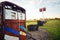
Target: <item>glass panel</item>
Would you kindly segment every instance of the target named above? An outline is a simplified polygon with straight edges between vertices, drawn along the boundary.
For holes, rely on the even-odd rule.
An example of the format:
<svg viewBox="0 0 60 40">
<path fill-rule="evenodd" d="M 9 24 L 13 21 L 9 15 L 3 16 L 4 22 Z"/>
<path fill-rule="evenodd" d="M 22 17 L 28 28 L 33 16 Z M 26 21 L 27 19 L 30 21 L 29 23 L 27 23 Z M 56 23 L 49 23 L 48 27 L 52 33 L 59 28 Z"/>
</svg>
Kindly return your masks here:
<svg viewBox="0 0 60 40">
<path fill-rule="evenodd" d="M 5 10 L 5 19 L 17 19 L 17 12 L 12 10 L 6 9 Z"/>
<path fill-rule="evenodd" d="M 12 7 L 7 5 L 5 7 L 5 19 L 13 19 L 17 20 L 17 19 L 21 20 L 25 20 L 25 14 L 21 12 L 21 10 L 14 9 L 16 10 L 14 11 L 13 12 L 14 8 L 12 8 L 17 6 L 14 6 Z"/>
<path fill-rule="evenodd" d="M 5 19 L 13 19 L 18 20 L 16 19 L 21 20 L 25 20 L 25 14 L 21 12 L 13 11 L 14 10 L 5 9 Z"/>
<path fill-rule="evenodd" d="M 26 14 L 22 13 L 22 19 L 25 20 L 25 15 Z"/>
<path fill-rule="evenodd" d="M 18 12 L 19 20 L 25 20 L 25 14 L 23 13 Z"/>
</svg>

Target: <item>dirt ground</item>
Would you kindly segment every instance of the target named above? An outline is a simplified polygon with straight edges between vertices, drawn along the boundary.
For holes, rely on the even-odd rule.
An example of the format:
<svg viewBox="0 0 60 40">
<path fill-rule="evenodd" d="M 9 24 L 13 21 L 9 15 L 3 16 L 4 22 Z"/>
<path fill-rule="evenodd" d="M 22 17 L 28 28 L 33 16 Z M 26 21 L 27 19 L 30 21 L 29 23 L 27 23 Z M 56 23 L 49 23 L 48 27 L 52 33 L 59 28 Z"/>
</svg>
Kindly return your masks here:
<svg viewBox="0 0 60 40">
<path fill-rule="evenodd" d="M 26 40 L 35 40 L 33 39 L 38 40 L 51 40 L 51 39 L 48 32 L 45 31 L 47 30 L 41 29 L 37 30 L 39 31 L 29 31 L 29 32 L 32 36 L 34 39 L 31 38 L 29 39 Z"/>
</svg>

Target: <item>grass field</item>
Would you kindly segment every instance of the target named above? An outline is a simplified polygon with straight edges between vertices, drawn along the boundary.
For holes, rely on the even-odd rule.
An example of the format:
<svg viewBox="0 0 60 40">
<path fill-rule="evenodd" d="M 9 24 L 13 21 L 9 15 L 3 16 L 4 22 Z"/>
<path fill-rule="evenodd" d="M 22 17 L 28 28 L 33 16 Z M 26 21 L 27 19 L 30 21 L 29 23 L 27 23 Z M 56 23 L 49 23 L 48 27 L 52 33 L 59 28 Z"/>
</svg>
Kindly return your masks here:
<svg viewBox="0 0 60 40">
<path fill-rule="evenodd" d="M 39 26 L 41 29 L 45 29 L 50 35 L 52 39 L 53 40 L 60 40 L 60 20 L 48 20 L 44 26 Z M 33 24 L 37 24 L 37 22 L 33 21 L 35 22 L 27 22 L 26 25 Z"/>
</svg>

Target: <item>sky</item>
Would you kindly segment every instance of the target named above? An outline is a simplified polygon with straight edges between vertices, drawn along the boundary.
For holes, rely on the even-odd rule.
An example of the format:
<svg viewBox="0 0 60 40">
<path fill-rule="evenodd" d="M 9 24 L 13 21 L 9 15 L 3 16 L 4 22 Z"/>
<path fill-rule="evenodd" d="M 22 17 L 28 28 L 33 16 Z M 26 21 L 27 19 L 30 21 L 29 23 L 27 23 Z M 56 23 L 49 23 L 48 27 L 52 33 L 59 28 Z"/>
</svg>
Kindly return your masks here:
<svg viewBox="0 0 60 40">
<path fill-rule="evenodd" d="M 60 18 L 60 0 L 0 0 L 0 2 L 5 1 L 9 1 L 18 5 L 22 7 L 26 10 L 26 19 L 29 20 L 38 19 L 43 18 L 42 12 L 39 11 L 40 8 L 44 8 L 45 6 L 46 10 L 46 11 L 43 12 L 44 16 L 44 18 Z"/>
</svg>

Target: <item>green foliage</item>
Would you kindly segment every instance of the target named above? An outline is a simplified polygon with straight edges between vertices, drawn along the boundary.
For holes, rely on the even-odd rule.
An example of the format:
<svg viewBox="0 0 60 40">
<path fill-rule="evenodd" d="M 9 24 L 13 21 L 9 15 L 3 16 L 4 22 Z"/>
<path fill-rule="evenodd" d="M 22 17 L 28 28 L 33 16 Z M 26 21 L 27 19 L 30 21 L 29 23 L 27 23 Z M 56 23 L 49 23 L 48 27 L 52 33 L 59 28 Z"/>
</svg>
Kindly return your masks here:
<svg viewBox="0 0 60 40">
<path fill-rule="evenodd" d="M 35 21 L 26 21 L 26 27 L 27 29 L 28 27 L 27 26 L 33 24 L 37 24 L 37 22 Z M 28 32 L 28 29 L 27 30 Z"/>
<path fill-rule="evenodd" d="M 49 32 L 50 35 L 53 40 L 60 40 L 60 20 L 51 20 L 47 21 L 47 22 L 44 26 L 40 26 L 40 28 L 44 29 L 48 32 Z"/>
<path fill-rule="evenodd" d="M 41 29 L 45 29 L 50 35 L 52 39 L 53 40 L 60 40 L 60 20 L 55 20 L 57 19 L 53 20 L 48 20 L 45 24 L 44 26 L 40 26 Z M 26 26 L 32 24 L 37 24 L 37 21 L 28 21 L 30 22 L 26 22 Z"/>
<path fill-rule="evenodd" d="M 29 25 L 33 24 L 37 24 L 37 21 L 27 21 L 26 23 L 26 27 Z"/>
</svg>

